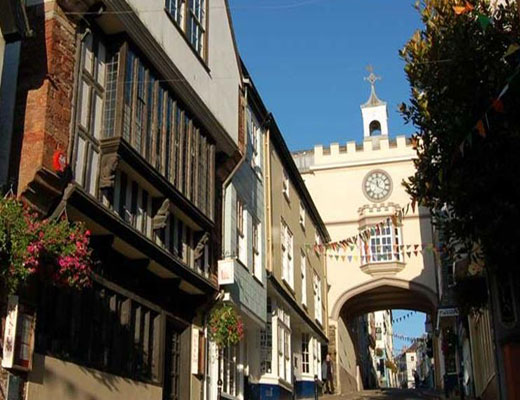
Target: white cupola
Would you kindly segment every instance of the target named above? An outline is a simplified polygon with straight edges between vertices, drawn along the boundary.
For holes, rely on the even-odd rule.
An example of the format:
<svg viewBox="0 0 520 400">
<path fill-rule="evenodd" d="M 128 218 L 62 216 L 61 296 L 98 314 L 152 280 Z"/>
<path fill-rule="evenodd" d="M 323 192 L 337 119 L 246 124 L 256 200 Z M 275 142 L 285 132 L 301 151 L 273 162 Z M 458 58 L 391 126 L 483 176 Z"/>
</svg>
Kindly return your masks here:
<svg viewBox="0 0 520 400">
<path fill-rule="evenodd" d="M 364 78 L 367 81 L 371 84 L 371 91 L 370 96 L 367 102 L 361 105 L 361 109 L 363 121 L 364 138 L 368 138 L 378 136 L 388 136 L 388 119 L 387 106 L 386 102 L 380 100 L 377 96 L 375 90 L 375 82 L 381 79 L 381 77 L 375 75 L 371 66 L 367 66 L 367 70 L 370 72 L 369 76 Z"/>
</svg>

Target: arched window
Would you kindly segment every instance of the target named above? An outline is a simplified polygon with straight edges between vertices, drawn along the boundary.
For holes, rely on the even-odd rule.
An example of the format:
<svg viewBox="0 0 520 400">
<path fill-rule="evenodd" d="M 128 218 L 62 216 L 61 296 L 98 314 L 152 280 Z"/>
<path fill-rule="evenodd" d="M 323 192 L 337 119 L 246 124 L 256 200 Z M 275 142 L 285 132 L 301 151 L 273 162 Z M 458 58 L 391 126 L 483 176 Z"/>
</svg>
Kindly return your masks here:
<svg viewBox="0 0 520 400">
<path fill-rule="evenodd" d="M 381 125 L 379 121 L 375 120 L 371 122 L 369 126 L 369 130 L 370 136 L 382 135 L 381 134 Z"/>
</svg>

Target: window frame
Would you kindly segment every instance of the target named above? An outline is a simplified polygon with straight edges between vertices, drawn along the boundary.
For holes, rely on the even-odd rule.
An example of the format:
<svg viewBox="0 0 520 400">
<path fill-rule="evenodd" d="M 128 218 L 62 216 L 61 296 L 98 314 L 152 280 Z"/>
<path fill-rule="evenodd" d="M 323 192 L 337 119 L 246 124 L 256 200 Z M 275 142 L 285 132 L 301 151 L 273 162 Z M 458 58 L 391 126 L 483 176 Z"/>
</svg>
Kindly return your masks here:
<svg viewBox="0 0 520 400">
<path fill-rule="evenodd" d="M 402 233 L 401 226 L 394 226 L 392 222 L 385 225 L 366 228 L 372 231 L 370 236 L 367 240 L 363 240 L 360 251 L 361 255 L 362 264 L 373 264 L 393 262 L 404 262 L 404 252 L 401 247 L 402 239 Z"/>
<path fill-rule="evenodd" d="M 315 319 L 320 325 L 323 323 L 322 302 L 322 282 L 321 278 L 318 273 L 314 269 L 313 274 L 313 281 L 314 303 L 314 314 Z"/>
<path fill-rule="evenodd" d="M 76 103 L 77 110 L 74 125 L 74 146 L 73 157 L 74 179 L 88 193 L 97 198 L 98 194 L 99 175 L 101 155 L 100 140 L 105 136 L 105 106 L 108 77 L 108 66 L 111 54 L 101 35 L 89 31 L 80 43 L 80 66 L 76 90 L 77 94 Z M 102 61 L 100 55 L 101 48 L 105 54 Z M 96 108 L 98 99 L 101 103 L 100 109 Z M 102 75 L 103 82 L 98 81 Z M 85 89 L 89 90 L 85 97 Z M 87 61 L 90 61 L 90 66 L 87 66 Z M 82 120 L 86 114 L 86 121 Z"/>
<path fill-rule="evenodd" d="M 182 36 L 196 56 L 202 63 L 207 70 L 208 68 L 207 64 L 208 58 L 208 10 L 209 12 L 208 0 L 165 0 L 164 10 L 174 26 L 178 29 Z M 195 43 L 193 39 L 193 26 L 196 26 L 198 34 Z M 175 7 L 171 6 L 175 3 Z M 198 7 L 195 6 L 199 3 Z"/>
<path fill-rule="evenodd" d="M 301 269 L 301 302 L 304 307 L 307 307 L 307 256 L 303 250 L 302 248 L 301 253 L 301 265 L 300 263 Z"/>
<path fill-rule="evenodd" d="M 287 173 L 285 169 L 282 169 L 282 192 L 284 196 L 289 203 L 290 200 L 290 181 Z"/>
<path fill-rule="evenodd" d="M 282 218 L 281 225 L 281 237 L 282 263 L 282 277 L 283 281 L 287 283 L 291 290 L 294 290 L 294 235 L 290 230 L 288 226 Z"/>
</svg>

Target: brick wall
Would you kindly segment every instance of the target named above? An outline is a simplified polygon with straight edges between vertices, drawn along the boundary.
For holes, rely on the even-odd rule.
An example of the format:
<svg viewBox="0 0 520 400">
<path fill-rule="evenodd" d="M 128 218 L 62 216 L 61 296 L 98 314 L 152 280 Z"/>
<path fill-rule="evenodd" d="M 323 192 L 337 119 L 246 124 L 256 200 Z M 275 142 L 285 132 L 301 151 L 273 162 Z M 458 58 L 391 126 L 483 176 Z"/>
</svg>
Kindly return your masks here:
<svg viewBox="0 0 520 400">
<path fill-rule="evenodd" d="M 14 131 L 15 135 L 11 175 L 18 179 L 18 193 L 22 192 L 34 177 L 36 171 L 41 167 L 52 169 L 52 156 L 57 149 L 67 151 L 71 123 L 76 46 L 75 25 L 68 20 L 55 2 L 45 2 L 44 4 L 28 7 L 28 14 L 31 27 L 34 31 L 34 36 L 22 42 Z"/>
</svg>

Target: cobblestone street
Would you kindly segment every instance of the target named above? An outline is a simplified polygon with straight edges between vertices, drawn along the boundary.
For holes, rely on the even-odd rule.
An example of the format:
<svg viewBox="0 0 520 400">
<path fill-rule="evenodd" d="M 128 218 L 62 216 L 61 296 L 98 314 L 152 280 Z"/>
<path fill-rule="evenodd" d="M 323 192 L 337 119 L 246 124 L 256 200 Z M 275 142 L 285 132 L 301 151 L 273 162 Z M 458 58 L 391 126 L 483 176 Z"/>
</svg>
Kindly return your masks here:
<svg viewBox="0 0 520 400">
<path fill-rule="evenodd" d="M 375 390 L 351 393 L 343 395 L 327 395 L 319 398 L 326 400 L 365 400 L 380 399 L 391 400 L 395 399 L 408 400 L 427 400 L 425 399 L 434 400 L 441 399 L 442 397 L 437 395 L 435 392 L 419 390 L 405 389 L 388 389 L 386 390 Z"/>
</svg>

